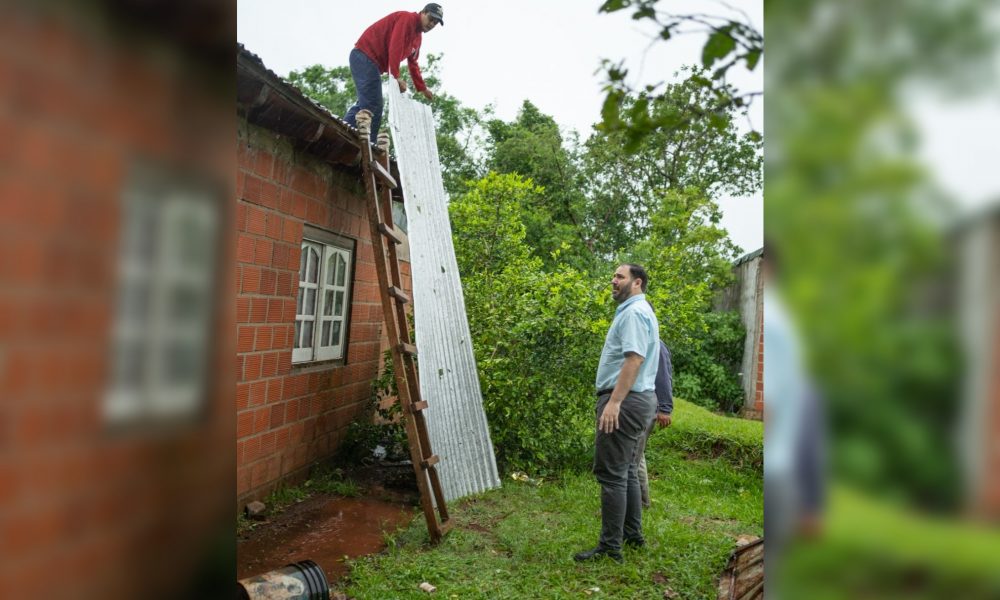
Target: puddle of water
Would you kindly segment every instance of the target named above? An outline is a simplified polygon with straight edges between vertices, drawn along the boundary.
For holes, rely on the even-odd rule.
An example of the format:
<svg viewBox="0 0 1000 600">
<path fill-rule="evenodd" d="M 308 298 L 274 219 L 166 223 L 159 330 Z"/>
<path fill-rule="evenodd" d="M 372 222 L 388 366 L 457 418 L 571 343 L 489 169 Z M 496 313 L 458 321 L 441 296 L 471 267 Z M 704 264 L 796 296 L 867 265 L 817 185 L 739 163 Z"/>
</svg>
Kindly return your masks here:
<svg viewBox="0 0 1000 600">
<path fill-rule="evenodd" d="M 412 519 L 416 512 L 415 508 L 371 498 L 343 498 L 315 497 L 298 504 L 268 523 L 262 524 L 237 544 L 237 577 L 241 579 L 267 572 L 297 561 L 308 559 L 315 561 L 324 571 L 331 583 L 346 573 L 345 555 L 351 558 L 381 551 L 385 546 L 382 532 L 391 532 Z"/>
</svg>

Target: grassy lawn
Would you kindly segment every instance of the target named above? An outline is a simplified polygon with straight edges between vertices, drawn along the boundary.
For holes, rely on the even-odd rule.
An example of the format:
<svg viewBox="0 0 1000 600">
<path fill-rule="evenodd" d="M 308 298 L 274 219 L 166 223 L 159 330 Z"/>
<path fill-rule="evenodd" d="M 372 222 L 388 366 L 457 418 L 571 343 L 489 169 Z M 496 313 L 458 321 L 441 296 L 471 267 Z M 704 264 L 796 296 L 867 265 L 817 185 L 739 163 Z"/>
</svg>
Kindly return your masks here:
<svg viewBox="0 0 1000 600">
<path fill-rule="evenodd" d="M 668 587 L 683 599 L 716 598 L 715 581 L 727 562 L 738 534 L 762 535 L 762 479 L 748 445 L 760 444 L 760 423 L 724 419 L 680 400 L 674 414 L 677 427 L 654 434 L 647 449 L 653 505 L 644 515 L 646 549 L 625 551 L 624 566 L 608 561 L 579 565 L 572 560 L 572 553 L 595 545 L 599 530 L 599 487 L 590 473 L 571 473 L 539 485 L 506 479 L 501 489 L 459 501 L 448 508 L 457 525 L 439 546 L 429 546 L 422 516 L 392 537 L 387 552 L 353 561 L 351 574 L 343 586 L 348 596 L 360 599 L 423 598 L 427 595 L 417 587 L 425 580 L 438 587 L 438 596 L 449 598 L 663 598 Z"/>
</svg>

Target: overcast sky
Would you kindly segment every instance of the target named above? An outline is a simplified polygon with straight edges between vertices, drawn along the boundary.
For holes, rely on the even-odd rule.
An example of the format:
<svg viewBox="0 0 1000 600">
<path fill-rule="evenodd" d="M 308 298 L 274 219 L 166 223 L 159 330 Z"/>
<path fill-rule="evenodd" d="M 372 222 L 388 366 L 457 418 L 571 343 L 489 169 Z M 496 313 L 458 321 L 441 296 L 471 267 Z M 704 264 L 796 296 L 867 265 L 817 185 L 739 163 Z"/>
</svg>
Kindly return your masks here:
<svg viewBox="0 0 1000 600">
<path fill-rule="evenodd" d="M 676 37 L 668 43 L 651 44 L 653 31 L 631 20 L 627 11 L 611 15 L 597 13 L 601 0 L 508 0 L 500 3 L 483 0 L 442 0 L 445 24 L 424 35 L 421 53 L 444 53 L 441 68 L 442 86 L 465 104 L 479 109 L 493 103 L 499 118 L 513 120 L 524 99 L 529 99 L 566 129 L 576 129 L 584 139 L 600 116 L 602 78 L 598 72 L 602 59 L 626 60 L 632 83 L 644 84 L 671 81 L 681 65 L 698 63 L 704 36 L 694 35 Z M 281 76 L 315 63 L 331 66 L 346 65 L 350 50 L 363 30 L 376 20 L 395 10 L 420 10 L 424 3 L 377 0 L 354 2 L 331 0 L 238 0 L 238 41 L 261 58 L 266 66 Z M 722 198 L 723 224 L 736 244 L 748 252 L 761 246 L 763 221 L 762 193 L 749 198 Z M 674 0 L 678 10 L 729 14 L 724 5 L 712 0 Z M 746 91 L 763 89 L 762 63 L 753 74 L 740 73 L 732 81 Z M 736 2 L 759 29 L 762 22 L 762 0 Z M 763 106 L 759 98 L 752 107 L 751 120 L 755 129 L 763 130 Z"/>
</svg>

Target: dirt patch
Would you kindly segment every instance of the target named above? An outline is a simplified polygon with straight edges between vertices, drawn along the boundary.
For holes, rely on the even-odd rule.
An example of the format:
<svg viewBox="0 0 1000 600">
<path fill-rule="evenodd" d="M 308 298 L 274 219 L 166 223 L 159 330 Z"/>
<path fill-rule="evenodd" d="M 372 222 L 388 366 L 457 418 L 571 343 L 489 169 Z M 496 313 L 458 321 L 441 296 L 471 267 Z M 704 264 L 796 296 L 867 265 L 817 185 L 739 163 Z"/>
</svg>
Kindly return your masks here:
<svg viewBox="0 0 1000 600">
<path fill-rule="evenodd" d="M 413 468 L 409 467 L 410 485 L 400 485 L 376 469 L 351 472 L 350 478 L 361 485 L 361 495 L 356 498 L 345 498 L 323 494 L 314 495 L 259 524 L 236 541 L 237 578 L 242 579 L 270 571 L 300 560 L 313 560 L 322 568 L 331 584 L 348 572 L 343 560 L 380 552 L 385 548 L 385 535 L 409 523 L 418 512 L 419 496 L 414 493 Z"/>
</svg>

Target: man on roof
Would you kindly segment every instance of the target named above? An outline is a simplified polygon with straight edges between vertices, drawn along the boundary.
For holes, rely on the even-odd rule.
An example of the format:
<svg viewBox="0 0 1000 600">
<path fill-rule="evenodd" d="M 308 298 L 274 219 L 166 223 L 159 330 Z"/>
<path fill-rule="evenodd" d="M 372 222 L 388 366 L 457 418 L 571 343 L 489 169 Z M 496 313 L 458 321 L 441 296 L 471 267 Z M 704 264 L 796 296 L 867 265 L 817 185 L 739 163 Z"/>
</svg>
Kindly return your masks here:
<svg viewBox="0 0 1000 600">
<path fill-rule="evenodd" d="M 399 66 L 402 60 L 406 59 L 413 84 L 417 92 L 421 92 L 429 101 L 434 96 L 427 88 L 422 78 L 418 63 L 422 34 L 430 31 L 438 24 L 443 25 L 443 9 L 438 3 L 428 3 L 420 13 L 403 11 L 394 12 L 379 20 L 365 30 L 350 53 L 349 64 L 358 94 L 357 102 L 348 111 L 344 121 L 356 128 L 358 111 L 367 110 L 372 114 L 371 139 L 375 144 L 383 110 L 383 99 L 380 74 L 388 72 L 397 83 L 401 92 L 407 91 L 407 84 L 401 76 Z"/>
</svg>

